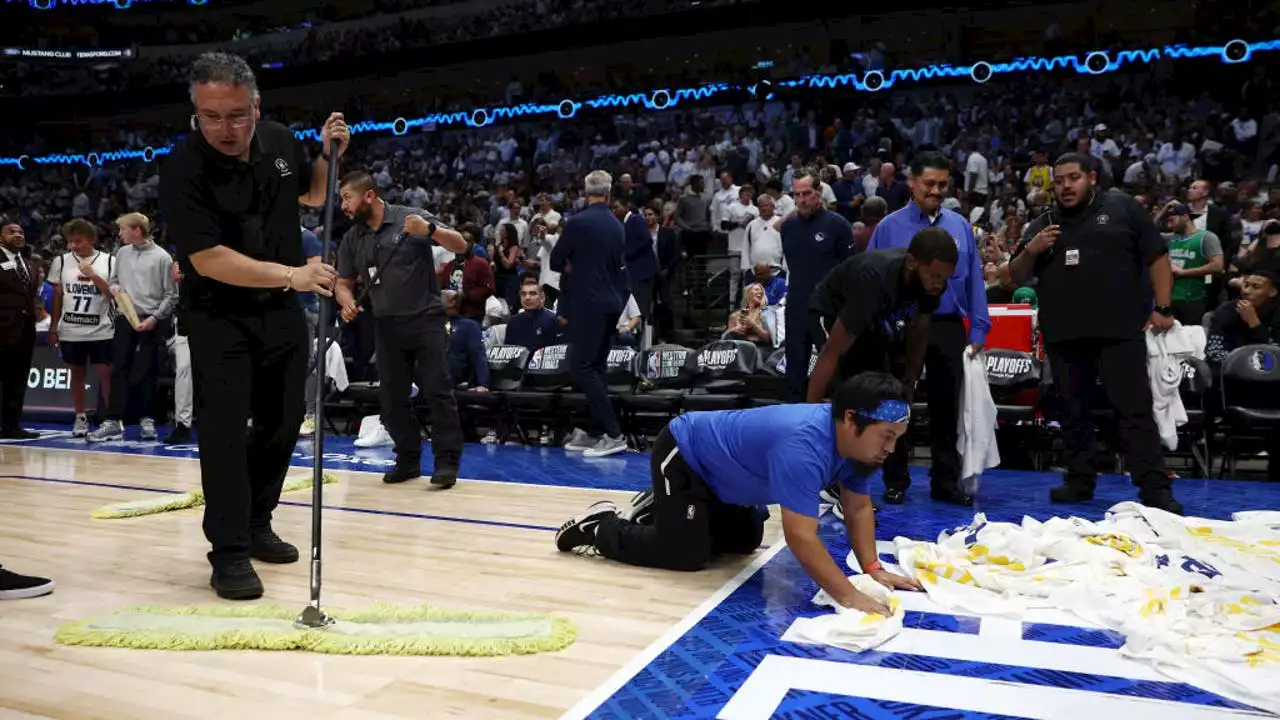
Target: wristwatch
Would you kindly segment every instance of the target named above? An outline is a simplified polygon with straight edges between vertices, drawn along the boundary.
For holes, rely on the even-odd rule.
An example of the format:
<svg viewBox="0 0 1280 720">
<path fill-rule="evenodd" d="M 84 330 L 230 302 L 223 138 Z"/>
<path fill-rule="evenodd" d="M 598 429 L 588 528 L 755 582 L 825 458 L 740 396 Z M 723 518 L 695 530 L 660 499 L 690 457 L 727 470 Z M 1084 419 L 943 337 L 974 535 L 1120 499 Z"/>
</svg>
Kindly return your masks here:
<svg viewBox="0 0 1280 720">
<path fill-rule="evenodd" d="M 1154 311 L 1159 314 L 1165 317 L 1172 317 L 1174 314 L 1172 307 L 1168 305 L 1158 305 L 1154 307 Z"/>
</svg>

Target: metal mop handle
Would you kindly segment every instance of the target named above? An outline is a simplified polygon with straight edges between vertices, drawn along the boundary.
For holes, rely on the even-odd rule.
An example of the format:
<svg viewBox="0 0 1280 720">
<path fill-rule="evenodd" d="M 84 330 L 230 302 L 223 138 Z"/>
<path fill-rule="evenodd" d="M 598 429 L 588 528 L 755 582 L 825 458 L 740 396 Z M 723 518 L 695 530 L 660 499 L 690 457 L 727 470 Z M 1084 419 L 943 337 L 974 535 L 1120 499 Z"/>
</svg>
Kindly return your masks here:
<svg viewBox="0 0 1280 720">
<path fill-rule="evenodd" d="M 295 622 L 298 627 L 321 628 L 330 625 L 333 621 L 322 609 L 320 604 L 322 564 L 321 560 L 324 434 L 323 430 L 324 396 L 324 383 L 316 382 L 315 413 L 316 431 L 313 435 L 313 487 L 310 577 L 310 602 Z M 330 144 L 322 248 L 322 258 L 326 263 L 330 257 L 334 214 L 337 176 L 338 142 L 335 138 Z M 330 303 L 321 298 L 319 304 L 317 341 L 314 350 L 316 372 L 323 373 L 329 342 L 331 315 Z"/>
</svg>

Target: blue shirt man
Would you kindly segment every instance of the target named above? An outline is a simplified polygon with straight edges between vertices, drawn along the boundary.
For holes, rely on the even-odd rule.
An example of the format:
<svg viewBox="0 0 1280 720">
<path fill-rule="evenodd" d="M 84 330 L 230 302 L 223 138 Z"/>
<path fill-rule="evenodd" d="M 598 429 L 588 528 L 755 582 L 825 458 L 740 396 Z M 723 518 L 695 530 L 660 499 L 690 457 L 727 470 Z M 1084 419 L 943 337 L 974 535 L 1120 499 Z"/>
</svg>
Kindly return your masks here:
<svg viewBox="0 0 1280 720">
<path fill-rule="evenodd" d="M 633 565 L 690 571 L 701 569 L 713 554 L 750 554 L 758 548 L 763 534 L 764 506 L 780 504 L 785 542 L 810 577 L 844 607 L 887 614 L 889 608 L 855 590 L 818 536 L 819 502 L 839 504 L 858 565 L 874 580 L 892 588 L 920 589 L 914 581 L 885 572 L 877 560 L 874 510 L 868 496 L 868 478 L 892 451 L 907 428 L 910 414 L 904 386 L 888 374 L 871 372 L 852 377 L 838 388 L 830 404 L 777 405 L 744 410 L 687 413 L 673 420 L 657 437 L 652 447 L 651 492 L 643 493 L 625 511 L 605 500 L 562 526 L 555 539 L 558 549 L 565 552 L 591 545 L 607 558 Z"/>
<path fill-rule="evenodd" d="M 505 344 L 523 346 L 531 352 L 539 348 L 558 342 L 559 330 L 556 315 L 545 308 L 541 307 L 531 310 L 524 310 L 510 317 L 507 323 L 506 333 L 504 338 Z"/>
<path fill-rule="evenodd" d="M 315 233 L 302 227 L 301 238 L 304 259 L 308 262 L 313 258 L 319 258 L 322 253 L 322 245 Z M 318 312 L 318 298 L 314 292 L 299 292 L 298 296 L 301 306 L 306 310 L 313 312 Z"/>
<path fill-rule="evenodd" d="M 868 250 L 909 246 L 913 237 L 924 228 L 935 227 L 945 230 L 957 243 L 958 260 L 931 320 L 925 363 L 927 393 L 930 411 L 931 479 L 933 498 L 964 506 L 972 505 L 972 498 L 959 487 L 961 460 L 956 448 L 960 393 L 964 377 L 963 359 L 966 342 L 963 318 L 970 320 L 966 343 L 981 350 L 991 326 L 981 262 L 971 225 L 963 216 L 940 206 L 950 187 L 950 162 L 937 152 L 923 152 L 913 160 L 908 184 L 913 199 L 904 207 L 888 215 L 877 226 L 869 242 Z M 892 462 L 886 469 L 884 502 L 894 504 L 903 502 L 910 479 L 905 466 Z"/>
</svg>

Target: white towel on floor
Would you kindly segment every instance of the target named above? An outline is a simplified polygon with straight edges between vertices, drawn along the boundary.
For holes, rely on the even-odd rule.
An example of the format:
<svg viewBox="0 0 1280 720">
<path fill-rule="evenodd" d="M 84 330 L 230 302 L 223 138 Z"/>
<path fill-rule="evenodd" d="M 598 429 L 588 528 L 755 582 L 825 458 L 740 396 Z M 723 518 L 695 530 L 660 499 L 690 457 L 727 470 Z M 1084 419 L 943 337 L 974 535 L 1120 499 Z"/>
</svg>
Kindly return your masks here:
<svg viewBox="0 0 1280 720">
<path fill-rule="evenodd" d="M 904 611 L 899 600 L 886 588 L 867 575 L 861 574 L 849 578 L 850 583 L 861 592 L 889 605 L 893 613 L 889 617 L 866 613 L 838 605 L 825 591 L 819 591 L 812 601 L 817 605 L 835 608 L 835 613 L 809 618 L 797 619 L 788 631 L 785 640 L 830 645 L 855 652 L 859 652 L 877 647 L 895 636 L 902 630 Z"/>
</svg>

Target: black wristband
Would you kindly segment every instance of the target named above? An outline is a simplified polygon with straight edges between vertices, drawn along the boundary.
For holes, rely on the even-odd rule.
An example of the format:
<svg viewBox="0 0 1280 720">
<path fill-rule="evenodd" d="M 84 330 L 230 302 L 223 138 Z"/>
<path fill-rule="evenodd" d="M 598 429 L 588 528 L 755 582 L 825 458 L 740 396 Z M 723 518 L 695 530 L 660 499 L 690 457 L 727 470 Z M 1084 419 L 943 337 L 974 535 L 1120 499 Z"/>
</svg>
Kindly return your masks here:
<svg viewBox="0 0 1280 720">
<path fill-rule="evenodd" d="M 1157 305 L 1153 308 L 1155 312 L 1165 317 L 1172 317 L 1174 314 L 1172 307 L 1168 305 Z"/>
</svg>

